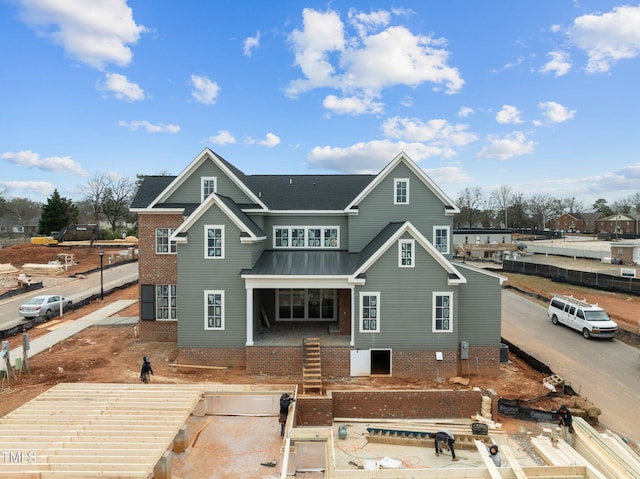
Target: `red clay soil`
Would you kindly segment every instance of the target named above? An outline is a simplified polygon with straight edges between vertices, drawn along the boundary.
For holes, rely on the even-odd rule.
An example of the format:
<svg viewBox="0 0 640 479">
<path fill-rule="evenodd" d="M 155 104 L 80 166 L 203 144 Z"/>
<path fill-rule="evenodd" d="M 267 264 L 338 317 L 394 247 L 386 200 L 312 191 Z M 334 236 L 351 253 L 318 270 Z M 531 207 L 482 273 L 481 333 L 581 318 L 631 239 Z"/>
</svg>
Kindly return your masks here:
<svg viewBox="0 0 640 479">
<path fill-rule="evenodd" d="M 126 326 L 94 326 L 31 358 L 30 363 L 31 374 L 23 374 L 16 380 L 4 381 L 0 393 L 0 418 L 57 383 L 63 382 L 138 383 L 141 360 L 145 355 L 150 357 L 154 371 L 153 382 L 164 383 L 181 383 L 214 382 L 233 384 L 259 383 L 270 384 L 289 384 L 301 382 L 301 376 L 275 377 L 260 375 L 248 375 L 243 368 L 229 368 L 225 370 L 177 368 L 170 366 L 177 358 L 176 343 L 144 342 L 136 337 L 134 325 Z M 531 399 L 543 396 L 549 392 L 541 383 L 545 375 L 532 369 L 512 354 L 508 363 L 501 363 L 496 377 L 468 376 L 469 384 L 465 386 L 448 381 L 440 382 L 418 378 L 410 380 L 394 378 L 339 378 L 325 381 L 325 388 L 408 388 L 412 389 L 435 388 L 445 389 L 475 387 L 494 390 L 499 396 L 511 399 Z M 49 247 L 37 245 L 24 245 L 0 249 L 0 263 L 11 263 L 18 268 L 27 262 L 45 263 L 61 252 L 74 254 L 79 264 L 65 274 L 79 273 L 99 266 L 99 259 L 96 248 L 82 247 Z M 139 291 L 137 285 L 115 292 L 78 310 L 65 314 L 64 318 L 43 324 L 29 331 L 31 341 L 64 322 L 75 320 L 117 299 L 138 299 Z M 637 300 L 624 298 L 619 306 L 608 294 L 589 292 L 589 300 L 599 302 L 618 320 L 627 316 L 627 308 L 638 310 Z M 555 409 L 563 398 L 557 398 L 534 404 L 538 409 Z M 138 317 L 138 305 L 134 304 L 116 315 L 123 317 Z M 502 417 L 503 428 L 517 430 L 519 422 Z M 10 339 L 11 348 L 21 345 L 23 338 L 19 335 Z M 531 281 L 531 277 L 522 276 L 519 287 Z M 545 286 L 534 286 L 543 294 Z M 629 308 L 629 301 L 634 301 L 635 308 Z"/>
</svg>

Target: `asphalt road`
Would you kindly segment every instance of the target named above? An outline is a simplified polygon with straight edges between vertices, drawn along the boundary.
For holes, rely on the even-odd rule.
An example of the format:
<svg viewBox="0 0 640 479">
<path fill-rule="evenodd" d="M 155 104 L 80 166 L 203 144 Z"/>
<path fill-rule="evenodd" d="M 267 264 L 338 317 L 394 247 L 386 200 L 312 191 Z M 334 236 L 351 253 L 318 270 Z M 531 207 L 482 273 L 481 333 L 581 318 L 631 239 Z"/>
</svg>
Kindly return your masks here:
<svg viewBox="0 0 640 479">
<path fill-rule="evenodd" d="M 34 296 L 48 294 L 55 294 L 70 298 L 73 303 L 77 303 L 89 297 L 100 293 L 101 289 L 105 291 L 138 280 L 138 263 L 134 262 L 123 265 L 103 269 L 102 287 L 100 271 L 89 275 L 82 279 L 65 277 L 47 278 L 43 280 L 44 288 L 1 301 L 0 302 L 0 330 L 8 329 L 22 321 L 18 314 L 18 307 L 28 299 Z"/>
<path fill-rule="evenodd" d="M 636 442 L 640 442 L 640 416 L 635 408 L 640 401 L 640 363 L 639 350 L 618 340 L 584 339 L 580 332 L 564 326 L 554 326 L 547 316 L 547 309 L 543 304 L 529 300 L 513 292 L 503 290 L 502 299 L 502 337 L 549 366 L 554 373 L 559 376 L 579 394 L 603 410 L 598 422 L 611 430 Z"/>
</svg>

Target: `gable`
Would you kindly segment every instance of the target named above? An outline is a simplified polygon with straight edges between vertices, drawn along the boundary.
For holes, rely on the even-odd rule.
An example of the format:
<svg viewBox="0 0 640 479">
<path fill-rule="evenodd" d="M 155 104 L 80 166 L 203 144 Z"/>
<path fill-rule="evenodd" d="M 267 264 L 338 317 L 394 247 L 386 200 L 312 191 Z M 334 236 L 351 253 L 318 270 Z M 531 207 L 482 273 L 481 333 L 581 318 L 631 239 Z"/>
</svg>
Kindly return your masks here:
<svg viewBox="0 0 640 479">
<path fill-rule="evenodd" d="M 356 210 L 362 201 L 374 191 L 378 189 L 380 185 L 384 183 L 383 187 L 390 184 L 393 185 L 393 178 L 405 178 L 410 174 L 416 179 L 418 183 L 415 187 L 423 187 L 430 191 L 442 206 L 444 210 L 445 214 L 449 215 L 461 212 L 449 197 L 437 186 L 425 172 L 421 169 L 403 152 L 402 152 L 387 165 L 365 189 L 361 191 L 345 209 L 347 211 Z M 393 189 L 389 189 L 389 197 L 393 200 Z"/>
<path fill-rule="evenodd" d="M 446 257 L 441 253 L 409 222 L 402 223 L 391 223 L 380 232 L 362 251 L 358 260 L 356 268 L 352 275 L 354 282 L 362 275 L 386 253 L 392 249 L 397 250 L 398 241 L 402 238 L 409 237 L 415 240 L 416 248 L 420 247 L 429 254 L 442 269 L 443 273 L 447 275 L 449 285 L 465 283 L 466 279 Z"/>
<path fill-rule="evenodd" d="M 207 148 L 197 157 L 161 192 L 149 206 L 152 207 L 163 203 L 178 204 L 201 202 L 201 181 L 203 177 L 215 178 L 217 183 L 217 193 L 230 197 L 240 204 L 257 204 L 261 208 L 265 208 L 264 204 L 259 199 L 242 180 L 245 176 L 240 171 L 232 167 L 210 150 Z"/>
</svg>

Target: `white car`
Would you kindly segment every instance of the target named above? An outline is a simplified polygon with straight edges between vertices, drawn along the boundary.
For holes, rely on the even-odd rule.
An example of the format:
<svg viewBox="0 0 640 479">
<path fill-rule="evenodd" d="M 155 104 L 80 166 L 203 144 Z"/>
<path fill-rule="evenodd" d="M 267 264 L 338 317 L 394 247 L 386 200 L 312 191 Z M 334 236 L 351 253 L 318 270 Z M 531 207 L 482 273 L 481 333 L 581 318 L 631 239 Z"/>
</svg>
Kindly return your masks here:
<svg viewBox="0 0 640 479">
<path fill-rule="evenodd" d="M 70 299 L 57 295 L 40 295 L 34 297 L 19 307 L 19 316 L 29 319 L 41 316 L 45 317 L 48 320 L 55 316 L 60 315 L 60 310 L 61 304 L 64 311 L 70 308 L 73 302 Z"/>
</svg>

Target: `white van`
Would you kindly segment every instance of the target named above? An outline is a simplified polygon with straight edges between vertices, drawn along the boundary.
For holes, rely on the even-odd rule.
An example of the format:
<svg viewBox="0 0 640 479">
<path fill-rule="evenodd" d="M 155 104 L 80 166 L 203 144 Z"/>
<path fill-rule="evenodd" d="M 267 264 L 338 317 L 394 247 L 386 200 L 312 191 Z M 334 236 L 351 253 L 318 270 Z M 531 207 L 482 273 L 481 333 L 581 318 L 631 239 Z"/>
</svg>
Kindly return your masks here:
<svg viewBox="0 0 640 479">
<path fill-rule="evenodd" d="M 618 325 L 610 319 L 606 312 L 596 304 L 591 304 L 584 300 L 578 300 L 572 296 L 558 295 L 554 295 L 549 304 L 548 315 L 554 325 L 561 323 L 582 332 L 582 335 L 587 339 L 592 337 L 609 338 L 613 338 L 617 336 L 619 332 Z"/>
</svg>

